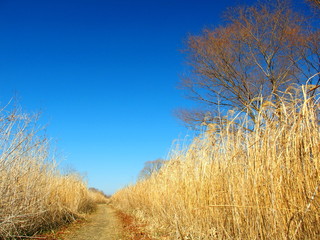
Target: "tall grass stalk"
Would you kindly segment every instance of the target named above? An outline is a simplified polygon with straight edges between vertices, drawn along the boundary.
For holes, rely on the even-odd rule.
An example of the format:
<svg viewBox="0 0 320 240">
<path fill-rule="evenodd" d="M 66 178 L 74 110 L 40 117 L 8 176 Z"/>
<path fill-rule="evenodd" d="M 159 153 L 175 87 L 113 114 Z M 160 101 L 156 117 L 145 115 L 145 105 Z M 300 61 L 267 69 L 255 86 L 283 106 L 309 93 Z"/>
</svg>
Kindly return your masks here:
<svg viewBox="0 0 320 240">
<path fill-rule="evenodd" d="M 53 158 L 51 158 L 49 152 L 49 141 L 43 136 L 42 131 L 37 125 L 37 117 L 32 117 L 17 110 L 8 110 L 9 106 L 0 111 L 0 239 L 4 239 L 19 238 L 23 236 L 29 236 L 37 232 L 49 229 L 71 220 L 94 207 L 93 193 L 89 192 L 85 183 L 81 177 L 75 174 L 62 175 L 57 168 Z"/>
<path fill-rule="evenodd" d="M 185 150 L 172 156 L 170 160 L 159 172 L 154 174 L 149 178 L 121 190 L 114 195 L 112 199 L 118 208 L 132 213 L 148 222 L 154 233 L 169 239 L 317 239 L 320 235 L 320 195 L 319 191 L 320 177 L 320 152 L 319 105 L 315 98 L 308 98 L 305 88 L 298 97 L 282 98 L 276 105 L 268 101 L 261 102 L 262 108 L 257 114 L 254 123 L 242 113 L 228 115 L 224 124 L 209 124 L 206 131 L 194 139 L 191 145 Z"/>
</svg>

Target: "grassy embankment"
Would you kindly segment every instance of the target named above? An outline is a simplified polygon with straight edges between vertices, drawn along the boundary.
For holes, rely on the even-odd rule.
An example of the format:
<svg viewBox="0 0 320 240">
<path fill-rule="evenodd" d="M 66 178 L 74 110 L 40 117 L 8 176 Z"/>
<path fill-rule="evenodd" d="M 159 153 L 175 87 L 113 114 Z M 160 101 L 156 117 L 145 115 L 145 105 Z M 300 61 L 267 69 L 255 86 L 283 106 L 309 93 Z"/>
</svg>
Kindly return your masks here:
<svg viewBox="0 0 320 240">
<path fill-rule="evenodd" d="M 169 239 L 317 239 L 320 234 L 320 199 L 319 195 L 320 173 L 320 132 L 317 114 L 319 114 L 319 103 L 310 98 L 301 96 L 281 101 L 277 107 L 269 102 L 265 102 L 254 123 L 242 114 L 226 116 L 227 121 L 223 124 L 207 126 L 207 131 L 193 140 L 192 144 L 186 150 L 173 154 L 170 160 L 160 171 L 149 178 L 121 190 L 114 195 L 112 199 L 117 207 L 138 217 L 148 222 L 154 235 L 165 236 Z"/>
<path fill-rule="evenodd" d="M 101 193 L 93 191 L 89 191 L 85 183 L 81 177 L 75 173 L 71 174 L 61 174 L 57 168 L 53 158 L 49 155 L 49 142 L 42 133 L 43 131 L 37 126 L 35 117 L 31 117 L 16 110 L 8 111 L 8 107 L 0 110 L 0 239 L 5 239 L 18 238 L 53 228 L 65 223 L 73 220 L 83 213 L 90 211 L 95 207 L 96 202 L 106 201 L 104 197 Z"/>
</svg>

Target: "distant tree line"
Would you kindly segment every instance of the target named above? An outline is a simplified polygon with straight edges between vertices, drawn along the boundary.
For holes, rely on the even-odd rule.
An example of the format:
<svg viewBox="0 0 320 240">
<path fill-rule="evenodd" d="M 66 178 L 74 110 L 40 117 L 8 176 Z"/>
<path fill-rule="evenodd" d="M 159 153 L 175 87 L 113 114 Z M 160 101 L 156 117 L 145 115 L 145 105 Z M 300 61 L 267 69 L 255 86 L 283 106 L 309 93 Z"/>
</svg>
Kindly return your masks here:
<svg viewBox="0 0 320 240">
<path fill-rule="evenodd" d="M 102 191 L 96 188 L 92 187 L 88 189 L 93 192 L 99 193 L 105 197 L 108 198 L 112 197 L 111 196 L 106 194 Z"/>
<path fill-rule="evenodd" d="M 159 158 L 157 159 L 152 161 L 148 161 L 144 163 L 144 167 L 143 168 L 140 172 L 138 178 L 138 180 L 141 180 L 149 178 L 152 174 L 159 171 L 164 164 L 165 162 L 165 160 L 161 158 Z"/>
</svg>

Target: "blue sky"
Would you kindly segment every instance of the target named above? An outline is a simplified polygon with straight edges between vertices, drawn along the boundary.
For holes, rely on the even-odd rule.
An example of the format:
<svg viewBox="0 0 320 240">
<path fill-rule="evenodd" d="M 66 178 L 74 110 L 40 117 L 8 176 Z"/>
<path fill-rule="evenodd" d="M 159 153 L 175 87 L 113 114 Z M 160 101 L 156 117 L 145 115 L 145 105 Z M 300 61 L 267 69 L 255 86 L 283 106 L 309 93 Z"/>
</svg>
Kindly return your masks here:
<svg viewBox="0 0 320 240">
<path fill-rule="evenodd" d="M 53 1 L 33 0 L 0 0 L 0 101 L 3 106 L 12 96 L 17 95 L 22 106 L 27 112 L 42 112 L 41 124 L 48 124 L 48 133 L 62 158 L 61 166 L 75 169 L 87 176 L 90 186 L 96 187 L 109 194 L 126 185 L 134 182 L 144 163 L 161 157 L 165 158 L 174 140 L 185 136 L 187 131 L 172 114 L 175 109 L 189 106 L 190 102 L 183 98 L 183 92 L 177 89 L 179 77 L 184 71 L 184 56 L 179 50 L 184 48 L 184 41 L 189 34 L 198 34 L 206 26 L 216 26 L 220 24 L 222 12 L 228 7 L 240 4 L 252 4 L 254 0 L 226 0 L 222 1 L 196 0 L 189 1 L 177 0 L 135 0 L 57 0 Z"/>
</svg>

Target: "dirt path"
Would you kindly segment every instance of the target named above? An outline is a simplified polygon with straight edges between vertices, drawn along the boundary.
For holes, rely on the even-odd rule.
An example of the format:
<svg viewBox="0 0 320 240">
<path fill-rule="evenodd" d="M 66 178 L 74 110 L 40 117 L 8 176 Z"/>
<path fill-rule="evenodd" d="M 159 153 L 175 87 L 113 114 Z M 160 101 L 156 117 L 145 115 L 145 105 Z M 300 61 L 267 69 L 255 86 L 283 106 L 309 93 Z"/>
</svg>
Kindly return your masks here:
<svg viewBox="0 0 320 240">
<path fill-rule="evenodd" d="M 122 229 L 120 221 L 116 215 L 115 212 L 109 205 L 103 204 L 104 205 L 99 205 L 97 211 L 88 217 L 88 219 L 85 223 L 78 226 L 77 229 L 73 229 L 70 234 L 69 234 L 63 238 L 66 240 L 122 240 L 126 239 L 122 235 Z"/>
</svg>

